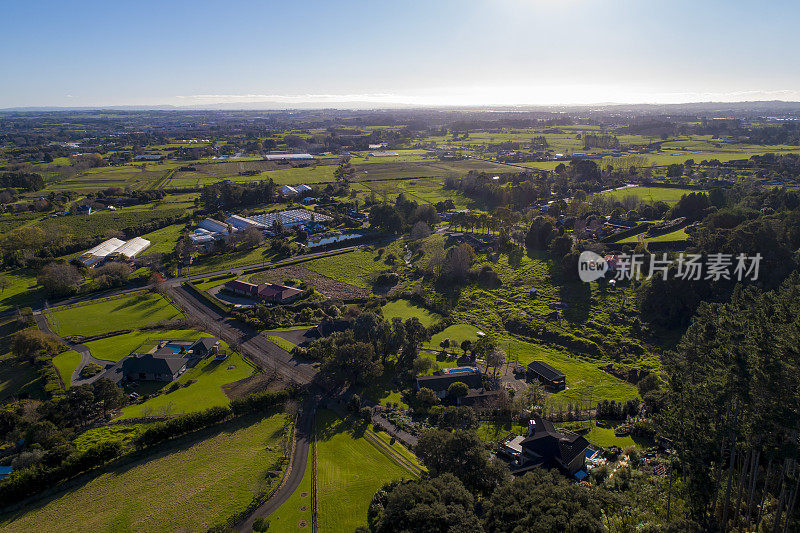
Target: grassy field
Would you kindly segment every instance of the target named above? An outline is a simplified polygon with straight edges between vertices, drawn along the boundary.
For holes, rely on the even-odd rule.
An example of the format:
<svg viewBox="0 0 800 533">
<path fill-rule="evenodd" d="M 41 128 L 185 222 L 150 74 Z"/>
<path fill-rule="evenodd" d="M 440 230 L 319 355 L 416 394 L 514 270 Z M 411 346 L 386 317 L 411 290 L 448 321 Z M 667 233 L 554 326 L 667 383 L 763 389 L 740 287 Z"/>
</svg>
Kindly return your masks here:
<svg viewBox="0 0 800 533">
<path fill-rule="evenodd" d="M 152 244 L 141 255 L 142 257 L 153 254 L 160 253 L 169 253 L 173 252 L 176 245 L 180 238 L 181 231 L 185 228 L 185 224 L 173 224 L 146 234 L 142 235 L 143 238 L 149 240 Z"/>
<path fill-rule="evenodd" d="M 289 341 L 278 336 L 272 335 L 267 335 L 267 339 L 274 344 L 285 351 L 290 352 L 297 346 Z"/>
<path fill-rule="evenodd" d="M 39 298 L 44 296 L 44 291 L 38 284 L 35 271 L 26 269 L 4 272 L 0 275 L 10 282 L 10 286 L 0 292 L 0 311 L 5 311 L 19 307 L 29 306 Z"/>
<path fill-rule="evenodd" d="M 153 331 L 137 331 L 84 343 L 90 350 L 93 356 L 98 359 L 110 361 L 118 361 L 127 356 L 148 339 L 173 340 L 193 340 L 202 337 L 212 336 L 209 334 L 192 330 L 157 330 Z"/>
<path fill-rule="evenodd" d="M 432 336 L 431 341 L 423 346 L 427 348 L 437 350 L 441 349 L 439 344 L 445 339 L 450 339 L 450 347 L 447 351 L 461 355 L 460 344 L 465 340 L 469 340 L 474 343 L 477 339 L 478 328 L 469 324 L 455 324 L 448 327 L 442 331 Z"/>
<path fill-rule="evenodd" d="M 87 336 L 115 330 L 136 328 L 157 323 L 163 320 L 170 320 L 182 316 L 181 312 L 169 301 L 157 294 L 141 292 L 131 295 L 89 304 L 55 308 L 49 311 L 47 318 L 51 326 L 60 336 L 79 335 Z"/>
<path fill-rule="evenodd" d="M 312 516 L 311 493 L 313 470 L 313 453 L 310 448 L 307 465 L 301 482 L 297 489 L 281 507 L 268 517 L 271 531 L 287 532 L 298 531 L 311 531 Z M 300 527 L 301 521 L 306 525 Z"/>
<path fill-rule="evenodd" d="M 187 370 L 176 382 L 184 386 L 173 392 L 169 392 L 153 397 L 141 404 L 127 406 L 121 410 L 120 419 L 125 419 L 151 415 L 179 414 L 203 410 L 215 406 L 228 405 L 230 401 L 221 388 L 223 385 L 246 378 L 254 374 L 256 370 L 254 366 L 240 355 L 233 353 L 226 360 L 220 361 L 213 358 L 208 358 L 201 361 L 194 367 Z"/>
<path fill-rule="evenodd" d="M 56 355 L 53 359 L 53 363 L 58 371 L 65 389 L 70 387 L 72 374 L 77 368 L 81 360 L 81 356 L 77 351 L 69 350 Z"/>
<path fill-rule="evenodd" d="M 689 236 L 683 227 L 681 229 L 668 233 L 652 237 L 647 237 L 643 234 L 628 237 L 616 242 L 621 243 L 638 243 L 640 236 L 643 242 L 655 242 L 678 241 L 688 240 Z"/>
<path fill-rule="evenodd" d="M 253 500 L 279 482 L 280 477 L 266 478 L 267 471 L 280 468 L 280 443 L 285 434 L 286 414 L 277 414 L 260 421 L 240 420 L 214 431 L 204 440 L 197 442 L 183 440 L 157 454 L 99 475 L 84 485 L 61 493 L 19 513 L 0 519 L 0 527 L 9 531 L 29 532 L 48 531 L 71 532 L 100 531 L 205 531 L 246 508 Z"/>
<path fill-rule="evenodd" d="M 686 189 L 651 187 L 632 187 L 625 189 L 600 193 L 604 196 L 610 196 L 618 200 L 622 199 L 629 196 L 635 196 L 644 201 L 649 201 L 653 202 L 662 201 L 672 206 L 679 201 L 682 196 L 694 192 L 705 192 Z"/>
<path fill-rule="evenodd" d="M 329 532 L 353 531 L 357 527 L 366 524 L 366 512 L 373 495 L 384 483 L 396 479 L 412 477 L 409 473 L 384 455 L 360 435 L 359 428 L 344 420 L 338 419 L 332 411 L 320 410 L 317 416 L 318 491 L 320 531 Z"/>
<path fill-rule="evenodd" d="M 574 357 L 564 351 L 507 337 L 500 339 L 499 345 L 504 348 L 512 359 L 517 361 L 521 364 L 526 364 L 534 360 L 542 360 L 566 374 L 567 389 L 551 396 L 555 402 L 565 404 L 572 400 L 609 400 L 624 401 L 637 397 L 638 393 L 636 387 L 613 376 L 599 369 L 597 364 Z"/>
<path fill-rule="evenodd" d="M 384 261 L 387 254 L 393 252 L 398 258 L 398 262 L 402 260 L 398 252 L 394 252 L 396 245 L 387 247 L 387 253 L 381 258 L 373 250 L 361 248 L 350 252 L 310 260 L 302 263 L 303 267 L 328 277 L 357 287 L 368 288 L 372 286 L 371 282 L 374 275 L 391 267 Z"/>
<path fill-rule="evenodd" d="M 126 448 L 145 428 L 145 424 L 131 425 L 119 425 L 109 425 L 87 430 L 73 440 L 73 445 L 80 451 L 84 451 L 96 445 L 106 442 L 118 442 Z"/>
<path fill-rule="evenodd" d="M 429 327 L 433 324 L 441 320 L 441 316 L 413 303 L 408 300 L 403 299 L 400 299 L 389 302 L 381 308 L 383 315 L 386 320 L 390 320 L 396 317 L 400 318 L 404 321 L 415 316 L 425 327 Z"/>
</svg>

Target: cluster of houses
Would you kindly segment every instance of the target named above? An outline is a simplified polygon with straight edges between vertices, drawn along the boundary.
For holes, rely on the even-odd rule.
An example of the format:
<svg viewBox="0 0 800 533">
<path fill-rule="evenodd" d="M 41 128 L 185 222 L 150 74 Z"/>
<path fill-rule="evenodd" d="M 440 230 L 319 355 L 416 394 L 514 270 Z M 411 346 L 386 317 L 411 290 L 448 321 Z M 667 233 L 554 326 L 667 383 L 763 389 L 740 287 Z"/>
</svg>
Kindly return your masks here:
<svg viewBox="0 0 800 533">
<path fill-rule="evenodd" d="M 137 237 L 126 241 L 116 238 L 108 239 L 90 249 L 78 256 L 77 260 L 88 267 L 95 267 L 101 265 L 106 261 L 113 260 L 131 261 L 140 253 L 151 245 L 150 241 L 141 237 Z"/>
<path fill-rule="evenodd" d="M 302 293 L 300 289 L 293 287 L 269 283 L 254 284 L 241 280 L 230 280 L 224 284 L 224 289 L 238 295 L 245 296 L 273 303 L 291 303 L 300 297 Z"/>
<path fill-rule="evenodd" d="M 586 474 L 584 467 L 587 456 L 595 451 L 589 447 L 589 442 L 582 436 L 557 431 L 552 423 L 536 415 L 529 420 L 528 435 L 509 435 L 497 448 L 498 455 L 508 460 L 512 473 L 521 474 L 535 468 L 555 468 L 567 475 L 582 479 Z M 452 400 L 454 404 L 480 407 L 495 399 L 499 392 L 487 389 L 484 382 L 484 375 L 475 367 L 458 367 L 439 371 L 429 376 L 419 376 L 416 381 L 417 390 L 424 388 L 430 389 L 442 400 L 447 399 L 448 391 L 451 385 L 458 382 L 466 384 L 468 388 L 468 394 Z M 557 392 L 566 389 L 566 380 L 564 374 L 543 361 L 533 361 L 524 369 L 527 379 L 539 381 L 548 391 Z"/>
<path fill-rule="evenodd" d="M 244 231 L 250 228 L 255 228 L 261 231 L 266 235 L 271 236 L 276 225 L 284 229 L 302 228 L 309 233 L 317 233 L 326 229 L 324 224 L 332 221 L 332 217 L 305 209 L 292 209 L 258 215 L 244 216 L 232 214 L 222 221 L 211 218 L 206 218 L 200 222 L 190 237 L 193 244 L 206 245 L 218 239 L 225 239 L 234 233 Z"/>
</svg>

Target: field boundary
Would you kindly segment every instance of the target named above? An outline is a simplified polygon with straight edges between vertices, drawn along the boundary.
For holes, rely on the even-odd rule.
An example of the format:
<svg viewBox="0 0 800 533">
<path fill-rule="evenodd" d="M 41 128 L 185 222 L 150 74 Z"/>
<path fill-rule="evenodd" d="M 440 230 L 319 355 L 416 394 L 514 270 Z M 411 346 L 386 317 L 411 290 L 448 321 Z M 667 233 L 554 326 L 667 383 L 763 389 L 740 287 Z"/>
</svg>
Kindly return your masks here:
<svg viewBox="0 0 800 533">
<path fill-rule="evenodd" d="M 393 449 L 375 434 L 371 429 L 367 428 L 364 434 L 365 439 L 372 444 L 375 448 L 394 462 L 418 478 L 422 477 L 423 473 L 422 469 L 417 466 Z"/>
</svg>

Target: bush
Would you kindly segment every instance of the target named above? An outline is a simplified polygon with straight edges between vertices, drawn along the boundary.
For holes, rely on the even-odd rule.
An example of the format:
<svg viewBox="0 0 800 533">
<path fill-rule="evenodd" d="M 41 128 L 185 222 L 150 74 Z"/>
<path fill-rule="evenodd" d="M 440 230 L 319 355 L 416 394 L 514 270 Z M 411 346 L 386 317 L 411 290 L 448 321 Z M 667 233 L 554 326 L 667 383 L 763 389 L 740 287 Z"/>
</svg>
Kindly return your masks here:
<svg viewBox="0 0 800 533">
<path fill-rule="evenodd" d="M 253 532 L 265 532 L 269 530 L 270 523 L 268 519 L 263 517 L 255 519 L 253 526 Z"/>
</svg>

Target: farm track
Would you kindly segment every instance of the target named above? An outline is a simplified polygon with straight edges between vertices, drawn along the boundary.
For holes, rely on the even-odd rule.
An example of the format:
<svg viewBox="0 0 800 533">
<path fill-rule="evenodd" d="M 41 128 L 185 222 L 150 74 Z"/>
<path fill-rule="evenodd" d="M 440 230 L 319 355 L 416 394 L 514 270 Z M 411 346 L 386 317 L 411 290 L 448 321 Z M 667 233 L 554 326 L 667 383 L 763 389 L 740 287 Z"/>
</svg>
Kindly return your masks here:
<svg viewBox="0 0 800 533">
<path fill-rule="evenodd" d="M 364 434 L 365 438 L 374 446 L 385 455 L 417 477 L 421 477 L 424 471 L 386 443 L 376 434 L 372 430 L 367 429 Z"/>
</svg>

